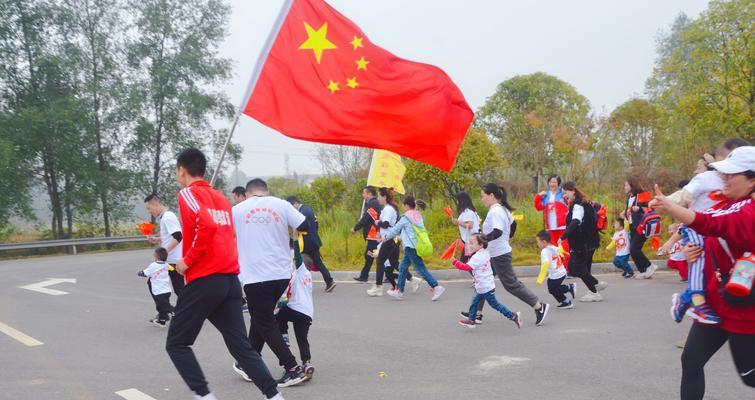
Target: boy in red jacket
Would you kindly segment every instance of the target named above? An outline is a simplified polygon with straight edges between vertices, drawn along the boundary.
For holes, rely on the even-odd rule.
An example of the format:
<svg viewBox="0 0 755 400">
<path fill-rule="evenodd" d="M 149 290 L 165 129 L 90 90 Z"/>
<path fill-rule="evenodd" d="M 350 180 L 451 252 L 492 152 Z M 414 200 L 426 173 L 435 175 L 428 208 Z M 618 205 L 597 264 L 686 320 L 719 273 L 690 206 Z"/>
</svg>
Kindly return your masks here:
<svg viewBox="0 0 755 400">
<path fill-rule="evenodd" d="M 183 260 L 177 264 L 176 270 L 186 277 L 186 285 L 177 301 L 175 315 L 170 324 L 166 345 L 166 350 L 181 376 L 195 394 L 197 399 L 216 400 L 210 391 L 199 364 L 191 348 L 205 320 L 209 320 L 221 333 L 229 351 L 263 393 L 267 399 L 284 400 L 277 390 L 277 383 L 262 360 L 260 354 L 254 351 L 246 335 L 242 312 L 242 293 L 238 278 L 239 268 L 234 230 L 232 224 L 230 203 L 221 193 L 214 190 L 203 178 L 206 172 L 206 158 L 201 151 L 191 148 L 182 152 L 177 159 L 177 181 L 183 189 L 179 192 L 178 201 L 183 229 Z"/>
</svg>

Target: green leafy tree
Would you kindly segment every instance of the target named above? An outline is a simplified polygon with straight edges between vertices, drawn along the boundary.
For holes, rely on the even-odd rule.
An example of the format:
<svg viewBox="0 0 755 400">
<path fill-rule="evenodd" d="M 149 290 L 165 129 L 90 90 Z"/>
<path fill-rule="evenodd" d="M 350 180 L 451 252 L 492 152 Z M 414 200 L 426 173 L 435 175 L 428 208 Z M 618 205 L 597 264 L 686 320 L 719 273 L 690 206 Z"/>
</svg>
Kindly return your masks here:
<svg viewBox="0 0 755 400">
<path fill-rule="evenodd" d="M 632 99 L 619 106 L 613 111 L 603 127 L 604 133 L 608 136 L 609 140 L 616 148 L 616 153 L 623 162 L 625 169 L 630 170 L 635 173 L 645 175 L 658 164 L 659 154 L 658 146 L 660 137 L 663 132 L 660 119 L 660 113 L 658 107 L 643 99 Z"/>
<path fill-rule="evenodd" d="M 343 201 L 347 186 L 345 181 L 339 177 L 334 176 L 332 177 L 322 177 L 314 179 L 311 183 L 309 191 L 311 192 L 318 208 L 321 212 L 325 212 L 326 209 L 332 214 L 336 206 L 342 203 Z"/>
</svg>

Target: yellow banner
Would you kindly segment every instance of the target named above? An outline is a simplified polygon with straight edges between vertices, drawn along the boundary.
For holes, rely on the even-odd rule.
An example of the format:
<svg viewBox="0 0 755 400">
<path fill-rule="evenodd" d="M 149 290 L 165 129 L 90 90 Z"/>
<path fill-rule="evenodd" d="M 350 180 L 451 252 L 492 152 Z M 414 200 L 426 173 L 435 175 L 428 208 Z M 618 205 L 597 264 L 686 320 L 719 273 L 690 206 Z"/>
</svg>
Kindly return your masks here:
<svg viewBox="0 0 755 400">
<path fill-rule="evenodd" d="M 374 152 L 367 185 L 379 188 L 382 187 L 393 188 L 394 192 L 401 194 L 406 193 L 402 181 L 406 169 L 399 155 L 389 151 L 376 149 Z"/>
</svg>

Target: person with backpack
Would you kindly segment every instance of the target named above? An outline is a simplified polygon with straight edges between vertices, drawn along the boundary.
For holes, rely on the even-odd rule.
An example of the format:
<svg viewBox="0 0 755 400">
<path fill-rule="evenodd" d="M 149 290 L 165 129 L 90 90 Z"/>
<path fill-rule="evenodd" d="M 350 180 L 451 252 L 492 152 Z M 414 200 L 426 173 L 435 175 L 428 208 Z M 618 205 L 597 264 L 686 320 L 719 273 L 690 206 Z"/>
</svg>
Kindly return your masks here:
<svg viewBox="0 0 755 400">
<path fill-rule="evenodd" d="M 516 224 L 511 213 L 514 209 L 508 202 L 505 188 L 490 182 L 481 188 L 481 201 L 489 210 L 482 226 L 483 239 L 488 240 L 488 250 L 490 254 L 493 270 L 500 280 L 506 291 L 513 295 L 533 308 L 536 317 L 535 321 L 538 326 L 543 324 L 549 310 L 549 305 L 543 302 L 519 280 L 513 270 L 512 257 L 512 248 L 509 241 L 514 235 L 516 228 Z M 475 322 L 480 322 L 481 318 L 478 307 L 478 318 Z M 468 318 L 467 312 L 461 314 Z"/>
<path fill-rule="evenodd" d="M 396 289 L 388 290 L 388 295 L 398 300 L 402 300 L 407 276 L 408 268 L 411 263 L 414 268 L 430 286 L 433 293 L 432 301 L 436 301 L 444 292 L 445 288 L 441 286 L 425 266 L 423 259 L 432 255 L 433 248 L 424 225 L 423 217 L 418 209 L 425 210 L 426 204 L 421 200 L 416 200 L 411 196 L 406 196 L 403 201 L 405 212 L 395 225 L 382 236 L 383 244 L 399 235 L 404 246 L 404 256 L 399 267 L 399 276 Z"/>
<path fill-rule="evenodd" d="M 642 223 L 644 214 L 648 204 L 640 202 L 640 194 L 645 191 L 642 187 L 638 178 L 634 176 L 629 176 L 625 182 L 624 189 L 627 198 L 625 210 L 621 212 L 621 217 L 628 221 L 630 234 L 630 255 L 639 273 L 635 275 L 635 279 L 650 279 L 657 269 L 657 266 L 653 265 L 643 252 L 644 245 L 648 238 L 637 231 L 638 226 Z"/>
<path fill-rule="evenodd" d="M 566 219 L 567 227 L 562 237 L 569 240 L 571 244 L 570 251 L 570 261 L 569 270 L 573 276 L 580 278 L 586 286 L 589 292 L 580 298 L 580 302 L 598 302 L 603 301 L 602 295 L 598 292 L 603 290 L 607 287 L 607 283 L 596 279 L 591 273 L 594 252 L 598 247 L 600 242 L 597 224 L 598 216 L 595 207 L 577 187 L 574 182 L 568 181 L 563 186 L 564 195 L 569 205 L 569 212 Z"/>
</svg>

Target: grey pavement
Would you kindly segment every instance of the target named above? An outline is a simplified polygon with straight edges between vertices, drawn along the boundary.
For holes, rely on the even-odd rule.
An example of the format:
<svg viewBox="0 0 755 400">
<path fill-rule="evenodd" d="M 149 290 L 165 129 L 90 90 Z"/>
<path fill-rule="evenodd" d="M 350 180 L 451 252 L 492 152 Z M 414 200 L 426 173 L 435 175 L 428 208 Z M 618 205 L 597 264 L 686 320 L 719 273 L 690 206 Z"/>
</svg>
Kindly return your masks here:
<svg viewBox="0 0 755 400">
<path fill-rule="evenodd" d="M 486 307 L 485 323 L 472 331 L 457 325 L 458 312 L 467 308 L 473 290 L 467 280 L 444 282 L 448 290 L 438 302 L 432 302 L 426 286 L 400 303 L 388 297 L 368 298 L 364 292 L 369 286 L 342 281 L 332 294 L 324 294 L 322 282 L 315 285 L 315 320 L 310 337 L 316 373 L 313 382 L 282 390 L 287 400 L 374 399 L 678 399 L 681 351 L 673 344 L 684 336 L 690 323 L 674 324 L 668 316 L 669 295 L 684 288 L 672 272 L 660 272 L 651 281 L 623 280 L 616 272 L 600 277 L 610 283 L 603 303 L 578 304 L 574 310 L 552 310 L 544 326 L 535 327 L 533 312 L 498 286 L 497 296 L 507 307 L 524 312 L 524 326 L 521 330 Z M 134 273 L 149 263 L 150 251 L 133 251 L 0 261 L 0 322 L 44 343 L 31 348 L 0 332 L 0 399 L 122 399 L 114 392 L 133 388 L 157 400 L 193 398 L 164 351 L 166 330 L 146 323 L 156 313 L 145 282 Z M 230 368 L 232 361 L 216 329 L 207 323 L 194 346 L 211 387 L 220 400 L 262 398 L 254 386 L 241 380 Z M 740 382 L 726 346 L 706 366 L 708 399 L 753 399 L 755 392 Z M 54 296 L 18 288 L 50 278 L 77 279 L 77 283 L 61 283 L 50 287 L 70 294 Z M 544 287 L 535 285 L 533 278 L 522 278 L 544 300 L 554 303 Z M 273 355 L 267 350 L 262 354 L 275 376 L 282 374 Z"/>
</svg>

